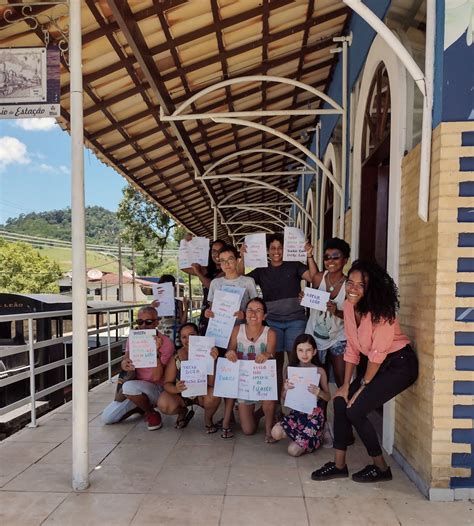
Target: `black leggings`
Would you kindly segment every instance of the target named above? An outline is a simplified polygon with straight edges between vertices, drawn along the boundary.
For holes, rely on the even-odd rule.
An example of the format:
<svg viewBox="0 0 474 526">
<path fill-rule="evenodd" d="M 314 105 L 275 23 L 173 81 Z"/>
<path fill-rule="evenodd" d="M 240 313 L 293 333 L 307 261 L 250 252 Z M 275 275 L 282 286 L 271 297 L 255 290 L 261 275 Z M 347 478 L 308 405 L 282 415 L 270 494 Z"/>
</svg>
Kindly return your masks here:
<svg viewBox="0 0 474 526">
<path fill-rule="evenodd" d="M 381 455 L 382 451 L 375 429 L 367 417 L 369 413 L 393 398 L 414 383 L 418 375 L 418 363 L 416 355 L 411 347 L 408 345 L 399 351 L 389 354 L 384 361 L 373 379 L 362 391 L 352 406 L 348 408 L 345 399 L 339 396 L 334 399 L 334 448 L 340 450 L 346 450 L 351 437 L 351 427 L 354 426 L 368 452 L 369 456 L 373 457 Z M 358 375 L 349 388 L 349 401 L 360 386 L 362 375 Z"/>
</svg>

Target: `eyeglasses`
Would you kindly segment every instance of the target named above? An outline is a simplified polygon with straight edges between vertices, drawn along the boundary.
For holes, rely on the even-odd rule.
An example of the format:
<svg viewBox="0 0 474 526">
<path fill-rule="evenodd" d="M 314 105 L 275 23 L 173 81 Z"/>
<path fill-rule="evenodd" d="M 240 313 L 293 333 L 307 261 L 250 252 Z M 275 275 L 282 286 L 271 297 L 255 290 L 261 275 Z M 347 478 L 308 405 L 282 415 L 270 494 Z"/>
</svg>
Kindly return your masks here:
<svg viewBox="0 0 474 526">
<path fill-rule="evenodd" d="M 229 258 L 225 260 L 226 259 L 220 259 L 219 261 L 221 265 L 224 264 L 232 263 L 236 261 L 236 258 L 234 257 L 229 257 Z"/>
<path fill-rule="evenodd" d="M 263 314 L 264 312 L 264 310 L 260 308 L 255 309 L 247 308 L 246 311 L 247 313 L 252 314 Z"/>
<path fill-rule="evenodd" d="M 336 254 L 332 255 L 328 254 L 324 254 L 323 256 L 323 260 L 325 261 L 332 260 L 337 260 L 343 257 L 342 256 L 341 254 Z"/>
<path fill-rule="evenodd" d="M 154 320 L 149 319 L 143 320 L 145 319 L 137 319 L 136 322 L 137 325 L 142 326 L 140 325 L 150 326 L 157 322 L 159 320 L 157 319 L 152 319 Z"/>
</svg>

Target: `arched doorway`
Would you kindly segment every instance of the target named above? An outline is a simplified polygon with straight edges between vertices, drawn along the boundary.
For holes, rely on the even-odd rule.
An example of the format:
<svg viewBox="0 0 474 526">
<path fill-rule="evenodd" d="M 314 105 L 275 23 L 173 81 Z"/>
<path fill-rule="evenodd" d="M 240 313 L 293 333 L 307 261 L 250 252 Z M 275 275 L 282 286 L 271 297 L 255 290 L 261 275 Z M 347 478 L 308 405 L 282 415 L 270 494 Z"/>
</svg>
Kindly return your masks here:
<svg viewBox="0 0 474 526">
<path fill-rule="evenodd" d="M 377 67 L 370 86 L 366 105 L 362 133 L 361 164 L 361 196 L 359 242 L 359 257 L 364 259 L 373 260 L 385 268 L 387 267 L 387 241 L 389 190 L 391 105 L 390 83 L 387 69 L 384 62 L 380 62 Z"/>
</svg>

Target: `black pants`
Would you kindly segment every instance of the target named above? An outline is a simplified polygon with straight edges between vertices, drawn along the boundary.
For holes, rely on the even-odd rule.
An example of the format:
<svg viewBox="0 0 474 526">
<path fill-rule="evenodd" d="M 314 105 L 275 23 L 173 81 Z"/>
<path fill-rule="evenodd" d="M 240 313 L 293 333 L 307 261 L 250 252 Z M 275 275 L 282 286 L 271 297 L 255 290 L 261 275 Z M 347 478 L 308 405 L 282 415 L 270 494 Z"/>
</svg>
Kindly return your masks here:
<svg viewBox="0 0 474 526">
<path fill-rule="evenodd" d="M 348 408 L 345 399 L 337 396 L 334 400 L 334 448 L 340 450 L 346 450 L 351 436 L 351 427 L 354 426 L 370 457 L 382 455 L 382 450 L 375 430 L 367 417 L 369 413 L 393 398 L 414 383 L 418 375 L 418 363 L 416 355 L 409 345 L 408 345 L 402 349 L 387 356 L 374 378 L 362 391 L 352 406 Z M 363 375 L 358 375 L 349 388 L 349 401 L 358 389 Z"/>
</svg>

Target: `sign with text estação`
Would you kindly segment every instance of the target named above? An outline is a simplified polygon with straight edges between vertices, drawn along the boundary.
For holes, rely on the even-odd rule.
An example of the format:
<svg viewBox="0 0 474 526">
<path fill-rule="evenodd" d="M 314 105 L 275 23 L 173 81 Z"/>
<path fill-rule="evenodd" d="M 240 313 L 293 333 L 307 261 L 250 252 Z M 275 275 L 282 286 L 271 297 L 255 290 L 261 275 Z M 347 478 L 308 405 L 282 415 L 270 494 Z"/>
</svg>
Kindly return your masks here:
<svg viewBox="0 0 474 526">
<path fill-rule="evenodd" d="M 150 368 L 157 367 L 157 350 L 155 338 L 156 334 L 156 329 L 145 329 L 143 330 L 131 330 L 129 334 L 128 345 L 129 356 L 135 368 Z"/>
<path fill-rule="evenodd" d="M 56 46 L 49 46 L 48 48 L 42 47 L 12 48 L 0 48 L 0 119 L 6 119 L 60 117 L 60 49 Z"/>
<path fill-rule="evenodd" d="M 298 261 L 306 264 L 307 258 L 305 247 L 305 236 L 303 230 L 293 227 L 284 227 L 284 246 L 283 261 Z"/>
</svg>

